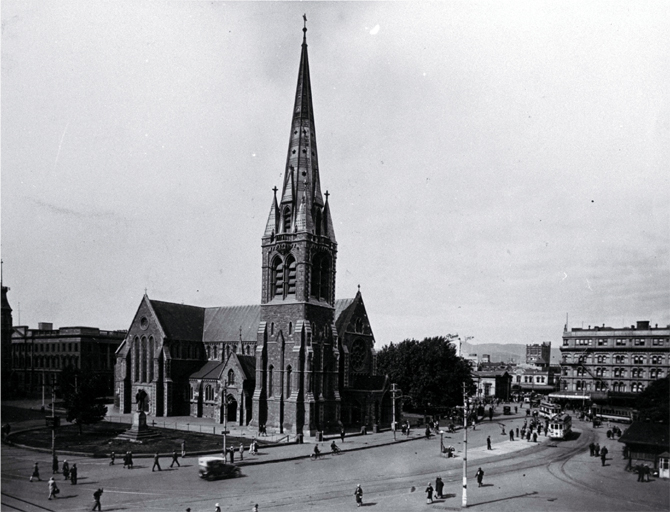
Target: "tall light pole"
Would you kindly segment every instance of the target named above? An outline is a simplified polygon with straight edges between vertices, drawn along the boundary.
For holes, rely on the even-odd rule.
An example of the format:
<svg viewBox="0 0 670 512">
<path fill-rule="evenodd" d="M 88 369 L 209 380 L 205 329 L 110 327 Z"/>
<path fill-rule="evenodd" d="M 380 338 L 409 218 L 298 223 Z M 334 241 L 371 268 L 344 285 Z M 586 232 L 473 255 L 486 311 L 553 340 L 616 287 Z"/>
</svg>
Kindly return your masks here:
<svg viewBox="0 0 670 512">
<path fill-rule="evenodd" d="M 55 432 L 56 428 L 55 419 L 55 375 L 52 375 L 52 405 L 51 403 L 52 412 L 52 461 L 56 454 L 55 445 Z"/>
<path fill-rule="evenodd" d="M 397 384 L 393 383 L 391 388 L 392 392 L 392 398 L 393 402 L 392 405 L 393 425 L 393 429 L 392 427 L 394 438 L 394 442 L 396 439 L 396 432 L 397 428 L 396 415 L 396 400 Z"/>
<path fill-rule="evenodd" d="M 223 402 L 223 408 L 222 412 L 223 416 L 223 456 L 225 460 L 226 454 L 227 445 L 226 447 L 227 439 L 227 407 L 228 403 L 227 392 L 227 378 L 228 377 L 224 376 L 224 390 L 222 404 Z"/>
<path fill-rule="evenodd" d="M 463 386 L 463 404 L 464 426 L 464 440 L 463 444 L 464 448 L 463 455 L 463 479 L 462 485 L 463 489 L 462 494 L 462 508 L 467 508 L 467 438 L 468 416 L 468 399 L 466 389 L 466 384 L 464 381 Z"/>
</svg>

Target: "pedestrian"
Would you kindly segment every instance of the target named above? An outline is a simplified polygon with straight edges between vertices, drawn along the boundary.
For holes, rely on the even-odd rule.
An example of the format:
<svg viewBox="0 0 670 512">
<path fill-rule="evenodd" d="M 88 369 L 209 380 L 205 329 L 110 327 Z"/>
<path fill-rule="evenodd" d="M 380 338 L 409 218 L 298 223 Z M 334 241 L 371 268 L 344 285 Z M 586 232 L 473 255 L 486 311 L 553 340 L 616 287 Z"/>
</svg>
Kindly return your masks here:
<svg viewBox="0 0 670 512">
<path fill-rule="evenodd" d="M 70 480 L 72 485 L 77 485 L 78 477 L 78 472 L 76 463 L 73 463 L 72 467 L 70 471 Z"/>
<path fill-rule="evenodd" d="M 635 468 L 638 474 L 638 477 L 637 482 L 643 482 L 644 480 L 644 469 L 642 465 L 641 464 L 637 464 Z"/>
<path fill-rule="evenodd" d="M 133 456 L 132 451 L 129 450 L 128 453 L 128 469 L 133 469 L 134 464 L 133 460 Z"/>
<path fill-rule="evenodd" d="M 127 468 L 125 467 L 128 466 L 128 450 L 123 456 L 123 468 Z"/>
<path fill-rule="evenodd" d="M 230 460 L 231 464 L 234 463 L 234 458 L 235 450 L 233 446 L 231 446 L 230 448 L 229 446 L 229 450 Z"/>
<path fill-rule="evenodd" d="M 259 508 L 258 509 L 258 504 L 255 504 L 253 508 L 252 507 L 252 512 L 258 512 Z"/>
<path fill-rule="evenodd" d="M 442 499 L 443 497 L 443 491 L 444 485 L 443 481 L 439 475 L 437 478 L 436 476 L 435 489 L 435 494 L 436 498 Z"/>
<path fill-rule="evenodd" d="M 433 494 L 434 490 L 432 486 L 431 482 L 428 482 L 427 488 L 425 489 L 426 497 L 426 503 L 429 504 L 433 503 Z"/>
<path fill-rule="evenodd" d="M 313 456 L 315 460 L 318 459 L 319 455 L 320 455 L 320 451 L 318 447 L 318 444 L 315 444 L 313 452 Z"/>
<path fill-rule="evenodd" d="M 537 442 L 537 438 L 538 436 L 537 432 L 534 432 L 533 435 L 533 442 Z"/>
<path fill-rule="evenodd" d="M 511 429 L 509 435 L 510 441 L 514 441 L 514 429 Z"/>
<path fill-rule="evenodd" d="M 244 446 L 242 442 L 240 444 L 239 451 L 240 461 L 243 461 Z"/>
<path fill-rule="evenodd" d="M 542 425 L 538 425 L 538 429 L 537 431 L 538 435 L 541 435 L 542 431 Z"/>
<path fill-rule="evenodd" d="M 341 427 L 340 430 L 340 434 L 341 442 L 344 442 L 345 438 L 345 431 L 344 427 Z M 394 426 L 395 428 L 395 423 Z"/>
<path fill-rule="evenodd" d="M 411 428 L 409 420 L 407 420 L 406 427 L 406 433 L 409 437 Z"/>
<path fill-rule="evenodd" d="M 595 454 L 596 456 L 600 456 L 600 447 L 599 443 L 596 443 L 595 448 Z"/>
<path fill-rule="evenodd" d="M 355 490 L 354 495 L 356 500 L 357 506 L 358 507 L 362 506 L 363 492 L 362 488 L 360 484 L 358 484 Z"/>
<path fill-rule="evenodd" d="M 97 510 L 99 511 L 103 510 L 101 508 L 101 504 L 100 500 L 103 493 L 103 489 L 102 488 L 98 488 L 93 494 L 94 500 L 94 506 L 92 510 L 93 511 Z"/>
<path fill-rule="evenodd" d="M 30 478 L 30 482 L 34 481 L 33 480 L 33 478 L 37 478 L 40 482 L 41 480 L 39 473 L 39 467 L 37 462 L 35 462 L 32 474 Z"/>
<path fill-rule="evenodd" d="M 219 503 L 216 503 L 215 507 L 215 511 L 213 512 L 221 512 L 221 507 L 220 509 Z"/>
<path fill-rule="evenodd" d="M 520 431 L 519 427 L 516 427 L 516 437 L 519 438 L 520 438 Z"/>
<path fill-rule="evenodd" d="M 425 431 L 425 438 L 428 439 L 430 438 L 431 432 L 430 428 L 427 424 Z"/>
<path fill-rule="evenodd" d="M 60 492 L 54 479 L 52 475 L 48 481 L 49 494 L 48 497 L 49 500 L 57 498 L 57 494 Z"/>
<path fill-rule="evenodd" d="M 483 482 L 484 471 L 483 471 L 481 467 L 480 467 L 476 473 L 475 476 L 477 480 L 478 484 L 478 487 L 481 487 Z"/>
<path fill-rule="evenodd" d="M 604 466 L 605 466 L 606 458 L 606 453 L 605 451 L 601 451 L 601 457 L 600 455 L 601 461 L 601 465 Z"/>
<path fill-rule="evenodd" d="M 612 436 L 612 430 L 610 429 L 608 429 L 606 433 L 607 439 L 610 439 Z"/>
<path fill-rule="evenodd" d="M 487 443 L 487 450 L 492 450 L 491 443 L 491 441 L 490 436 L 488 436 L 486 441 Z"/>
<path fill-rule="evenodd" d="M 64 476 L 64 480 L 68 480 L 70 471 L 69 464 L 67 460 L 64 460 L 62 467 L 62 472 Z"/>
<path fill-rule="evenodd" d="M 505 427 L 506 426 L 502 425 L 502 430 L 501 435 L 506 435 Z"/>
<path fill-rule="evenodd" d="M 183 459 L 186 455 L 186 448 L 185 441 L 182 441 L 181 444 L 181 456 Z"/>
<path fill-rule="evenodd" d="M 172 462 L 170 466 L 171 469 L 175 463 L 180 467 L 180 464 L 178 460 L 178 455 L 176 450 L 173 450 L 172 457 Z"/>
<path fill-rule="evenodd" d="M 515 412 L 516 415 L 518 412 L 518 407 L 516 406 L 514 406 Z"/>
<path fill-rule="evenodd" d="M 493 407 L 490 407 L 489 410 L 489 418 L 491 422 L 493 418 Z"/>
<path fill-rule="evenodd" d="M 55 474 L 59 472 L 59 463 L 58 458 L 56 454 L 54 454 L 52 460 L 52 470 L 53 474 Z"/>
<path fill-rule="evenodd" d="M 253 439 L 250 445 L 250 454 L 255 455 L 257 455 L 257 443 L 256 439 Z"/>
<path fill-rule="evenodd" d="M 110 455 L 110 460 L 109 465 L 114 465 L 115 463 L 115 453 L 113 450 Z"/>
<path fill-rule="evenodd" d="M 153 473 L 156 467 L 158 468 L 158 471 L 162 471 L 159 461 L 159 454 L 157 451 L 154 456 L 154 462 L 152 467 L 152 471 Z"/>
</svg>

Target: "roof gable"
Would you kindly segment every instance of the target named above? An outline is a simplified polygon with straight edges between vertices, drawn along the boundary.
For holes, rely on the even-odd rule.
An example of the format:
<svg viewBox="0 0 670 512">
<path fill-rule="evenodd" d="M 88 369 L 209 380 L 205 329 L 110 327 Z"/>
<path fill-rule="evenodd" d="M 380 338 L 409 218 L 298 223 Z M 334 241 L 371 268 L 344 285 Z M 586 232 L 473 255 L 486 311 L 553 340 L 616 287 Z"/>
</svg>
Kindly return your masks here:
<svg viewBox="0 0 670 512">
<path fill-rule="evenodd" d="M 211 379 L 220 380 L 222 374 L 224 369 L 225 364 L 221 361 L 208 361 L 198 370 L 190 375 L 188 379 Z"/>
</svg>

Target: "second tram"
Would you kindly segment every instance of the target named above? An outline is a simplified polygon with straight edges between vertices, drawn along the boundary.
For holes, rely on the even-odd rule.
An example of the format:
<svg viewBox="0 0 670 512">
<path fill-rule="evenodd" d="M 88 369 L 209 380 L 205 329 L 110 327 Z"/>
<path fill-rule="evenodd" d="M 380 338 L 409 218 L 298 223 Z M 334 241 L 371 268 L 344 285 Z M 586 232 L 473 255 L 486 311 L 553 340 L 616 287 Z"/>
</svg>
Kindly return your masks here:
<svg viewBox="0 0 670 512">
<path fill-rule="evenodd" d="M 549 430 L 548 434 L 551 439 L 560 439 L 562 440 L 567 439 L 572 431 L 572 423 L 571 416 L 564 414 L 560 414 L 550 419 L 549 424 Z"/>
</svg>

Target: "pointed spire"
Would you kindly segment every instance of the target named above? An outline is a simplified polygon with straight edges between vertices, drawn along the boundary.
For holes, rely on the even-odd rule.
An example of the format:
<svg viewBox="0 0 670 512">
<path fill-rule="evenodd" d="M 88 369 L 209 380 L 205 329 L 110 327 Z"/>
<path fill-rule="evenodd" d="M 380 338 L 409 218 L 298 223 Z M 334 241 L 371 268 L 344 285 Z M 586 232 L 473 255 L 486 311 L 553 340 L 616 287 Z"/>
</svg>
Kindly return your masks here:
<svg viewBox="0 0 670 512">
<path fill-rule="evenodd" d="M 274 197 L 270 212 L 266 226 L 264 237 L 270 236 L 274 236 L 279 230 L 279 209 L 277 201 L 277 187 L 273 187 Z"/>
<path fill-rule="evenodd" d="M 285 232 L 303 232 L 314 233 L 319 232 L 334 239 L 331 221 L 325 224 L 323 217 L 326 213 L 324 200 L 321 193 L 317 148 L 306 37 L 306 15 L 303 15 L 303 38 L 289 144 L 283 183 L 278 206 L 278 228 L 275 233 L 284 232 L 283 227 L 289 224 L 283 217 L 289 211 L 291 229 Z M 270 236 L 270 218 L 264 236 Z M 321 225 L 317 227 L 319 220 Z"/>
</svg>

